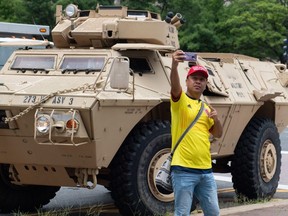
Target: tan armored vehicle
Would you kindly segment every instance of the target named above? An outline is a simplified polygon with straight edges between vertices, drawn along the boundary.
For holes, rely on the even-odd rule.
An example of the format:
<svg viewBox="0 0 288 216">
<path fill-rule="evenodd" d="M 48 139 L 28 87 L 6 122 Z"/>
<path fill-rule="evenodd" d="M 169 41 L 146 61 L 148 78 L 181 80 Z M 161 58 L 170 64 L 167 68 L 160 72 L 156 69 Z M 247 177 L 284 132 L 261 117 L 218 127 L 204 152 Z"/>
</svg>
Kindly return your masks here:
<svg viewBox="0 0 288 216">
<path fill-rule="evenodd" d="M 110 190 L 115 203 L 122 215 L 160 215 L 173 210 L 173 194 L 158 190 L 155 184 L 155 174 L 170 151 L 170 85 L 169 78 L 172 52 L 179 48 L 177 29 L 184 23 L 180 13 L 163 21 L 158 14 L 147 11 L 135 11 L 119 6 L 108 7 L 100 6 L 96 10 L 82 11 L 72 4 L 66 8 L 66 15 L 61 14 L 62 9 L 58 8 L 57 19 L 58 23 L 52 32 L 54 44 L 57 48 L 42 50 L 26 50 L 14 52 L 2 69 L 0 76 L 0 111 L 1 115 L 0 146 L 1 177 L 0 182 L 0 208 L 3 212 L 18 209 L 25 211 L 41 207 L 49 202 L 61 186 L 94 188 L 97 184 L 105 186 Z M 254 58 L 237 54 L 199 53 L 196 62 L 184 61 L 179 67 L 181 79 L 185 90 L 185 77 L 190 65 L 195 63 L 206 67 L 210 73 L 209 80 L 203 99 L 217 109 L 225 131 L 221 139 L 211 139 L 212 143 L 213 167 L 215 172 L 232 172 L 234 187 L 239 196 L 245 196 L 251 199 L 270 199 L 275 193 L 279 180 L 281 159 L 279 134 L 288 123 L 287 108 L 287 95 L 288 75 L 285 65 L 262 62 Z"/>
</svg>

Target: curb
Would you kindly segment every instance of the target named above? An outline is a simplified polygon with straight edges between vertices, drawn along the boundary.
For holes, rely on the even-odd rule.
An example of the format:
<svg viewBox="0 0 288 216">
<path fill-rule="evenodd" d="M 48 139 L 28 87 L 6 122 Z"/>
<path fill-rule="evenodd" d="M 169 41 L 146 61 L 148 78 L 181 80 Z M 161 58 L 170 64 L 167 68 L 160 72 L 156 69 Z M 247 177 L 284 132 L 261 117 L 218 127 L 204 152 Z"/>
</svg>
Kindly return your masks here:
<svg viewBox="0 0 288 216">
<path fill-rule="evenodd" d="M 228 215 L 236 213 L 240 213 L 247 212 L 254 210 L 260 209 L 269 208 L 277 206 L 288 206 L 288 199 L 273 199 L 264 203 L 260 203 L 245 205 L 220 209 L 220 214 L 221 216 Z M 191 216 L 203 216 L 203 213 L 192 213 Z M 245 206 L 245 208 L 242 207 Z"/>
</svg>

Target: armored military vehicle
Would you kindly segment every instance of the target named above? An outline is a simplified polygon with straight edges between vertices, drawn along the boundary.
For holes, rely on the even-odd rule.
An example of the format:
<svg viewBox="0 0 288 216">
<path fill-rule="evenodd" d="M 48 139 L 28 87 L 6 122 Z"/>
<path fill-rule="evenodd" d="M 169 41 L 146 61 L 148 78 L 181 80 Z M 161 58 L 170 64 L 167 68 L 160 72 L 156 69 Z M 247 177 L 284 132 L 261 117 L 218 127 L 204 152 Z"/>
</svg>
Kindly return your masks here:
<svg viewBox="0 0 288 216">
<path fill-rule="evenodd" d="M 178 29 L 184 22 L 182 15 L 169 13 L 167 19 L 162 20 L 158 14 L 147 11 L 130 10 L 122 6 L 99 6 L 94 10 L 81 10 L 72 4 L 67 6 L 63 15 L 61 7 L 57 8 L 57 24 L 52 31 L 53 40 L 56 48 L 44 50 L 26 50 L 14 52 L 1 70 L 0 103 L 1 122 L 0 127 L 0 209 L 7 212 L 16 209 L 26 211 L 41 207 L 52 199 L 61 186 L 92 188 L 102 184 L 109 189 L 121 214 L 126 215 L 160 215 L 173 210 L 173 194 L 158 189 L 155 183 L 156 172 L 170 151 L 170 84 L 169 79 L 172 52 L 179 48 Z M 191 64 L 197 64 L 206 67 L 210 75 L 203 99 L 216 108 L 224 128 L 223 136 L 219 139 L 211 138 L 212 146 L 213 166 L 214 172 L 231 172 L 234 187 L 238 195 L 254 199 L 270 199 L 274 194 L 278 185 L 281 161 L 281 152 L 279 134 L 288 124 L 287 108 L 288 84 L 288 74 L 285 65 L 259 61 L 255 58 L 243 55 L 219 53 L 197 53 L 196 62 L 185 61 L 178 66 L 183 88 L 185 90 L 185 77 Z"/>
</svg>

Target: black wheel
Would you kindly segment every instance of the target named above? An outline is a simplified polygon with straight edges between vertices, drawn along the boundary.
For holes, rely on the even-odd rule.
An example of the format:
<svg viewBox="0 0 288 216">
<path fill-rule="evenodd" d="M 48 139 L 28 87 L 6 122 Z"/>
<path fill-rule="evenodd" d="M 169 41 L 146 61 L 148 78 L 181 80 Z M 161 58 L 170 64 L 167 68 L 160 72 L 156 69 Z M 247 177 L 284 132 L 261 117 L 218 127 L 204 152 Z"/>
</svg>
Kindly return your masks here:
<svg viewBox="0 0 288 216">
<path fill-rule="evenodd" d="M 167 212 L 172 212 L 174 203 L 174 194 L 166 191 L 159 191 L 156 186 L 155 182 L 155 178 L 157 171 L 170 152 L 171 142 L 170 123 L 166 121 L 155 121 L 140 125 L 132 131 L 125 141 L 120 150 L 114 159 L 111 173 L 112 177 L 111 182 L 111 190 L 113 199 L 121 214 L 126 216 L 131 215 L 163 215 Z"/>
<path fill-rule="evenodd" d="M 10 165 L 2 164 L 0 167 L 0 211 L 2 212 L 23 211 L 21 212 L 34 211 L 39 210 L 42 206 L 48 203 L 54 196 L 55 198 L 56 193 L 61 187 L 43 186 L 28 186 L 12 184 L 9 178 L 9 169 Z"/>
<path fill-rule="evenodd" d="M 278 186 L 278 182 L 280 177 L 281 157 L 281 149 L 279 135 L 278 131 L 274 123 L 268 119 L 253 118 L 247 126 L 241 136 L 237 145 L 231 166 L 232 170 L 232 176 L 233 186 L 239 198 L 258 199 L 271 199 L 275 193 Z"/>
</svg>

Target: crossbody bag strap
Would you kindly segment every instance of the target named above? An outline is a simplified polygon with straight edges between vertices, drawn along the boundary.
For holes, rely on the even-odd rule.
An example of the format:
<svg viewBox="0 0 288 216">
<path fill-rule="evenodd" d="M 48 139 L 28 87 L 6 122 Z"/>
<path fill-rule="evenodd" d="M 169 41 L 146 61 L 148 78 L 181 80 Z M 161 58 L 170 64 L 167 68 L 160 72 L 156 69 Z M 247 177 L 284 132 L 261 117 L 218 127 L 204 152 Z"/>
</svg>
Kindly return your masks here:
<svg viewBox="0 0 288 216">
<path fill-rule="evenodd" d="M 175 145 L 175 146 L 171 153 L 171 156 L 173 156 L 173 155 L 176 150 L 176 149 L 186 134 L 194 125 L 201 115 L 204 109 L 204 104 L 201 100 L 201 107 L 195 118 L 186 129 L 180 137 Z"/>
</svg>

